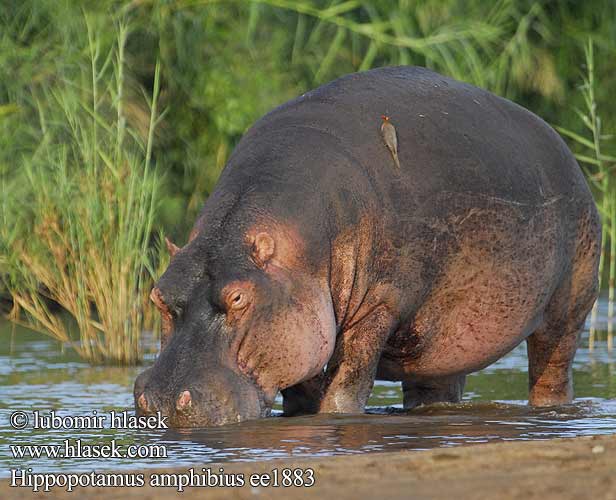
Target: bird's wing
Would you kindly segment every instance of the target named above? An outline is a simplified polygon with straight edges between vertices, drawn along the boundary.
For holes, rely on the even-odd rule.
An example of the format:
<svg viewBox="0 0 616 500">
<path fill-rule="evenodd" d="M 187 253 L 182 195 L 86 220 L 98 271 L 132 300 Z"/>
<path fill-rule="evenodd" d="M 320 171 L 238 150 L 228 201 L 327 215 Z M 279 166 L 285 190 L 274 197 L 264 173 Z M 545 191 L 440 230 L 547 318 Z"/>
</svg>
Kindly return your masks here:
<svg viewBox="0 0 616 500">
<path fill-rule="evenodd" d="M 386 129 L 387 140 L 388 144 L 392 149 L 396 153 L 398 149 L 397 140 L 397 136 L 395 128 L 392 124 L 388 123 Z"/>
<path fill-rule="evenodd" d="M 394 149 L 394 150 L 397 154 L 398 149 L 397 136 L 397 134 L 394 126 L 392 124 L 391 129 L 392 141 L 392 145 Z"/>
</svg>

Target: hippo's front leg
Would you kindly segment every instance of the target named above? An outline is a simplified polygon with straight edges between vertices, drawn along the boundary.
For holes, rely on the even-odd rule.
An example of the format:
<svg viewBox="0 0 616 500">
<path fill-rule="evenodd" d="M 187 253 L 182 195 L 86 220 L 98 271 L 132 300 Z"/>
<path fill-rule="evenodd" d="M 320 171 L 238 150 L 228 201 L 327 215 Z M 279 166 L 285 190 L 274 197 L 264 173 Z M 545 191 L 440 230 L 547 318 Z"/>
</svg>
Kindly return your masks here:
<svg viewBox="0 0 616 500">
<path fill-rule="evenodd" d="M 395 325 L 395 321 L 389 309 L 384 305 L 379 305 L 359 320 L 353 323 L 339 334 L 333 354 L 327 365 L 321 389 L 321 396 L 318 411 L 324 413 L 355 413 L 362 412 L 372 389 L 380 356 L 387 340 Z"/>
</svg>

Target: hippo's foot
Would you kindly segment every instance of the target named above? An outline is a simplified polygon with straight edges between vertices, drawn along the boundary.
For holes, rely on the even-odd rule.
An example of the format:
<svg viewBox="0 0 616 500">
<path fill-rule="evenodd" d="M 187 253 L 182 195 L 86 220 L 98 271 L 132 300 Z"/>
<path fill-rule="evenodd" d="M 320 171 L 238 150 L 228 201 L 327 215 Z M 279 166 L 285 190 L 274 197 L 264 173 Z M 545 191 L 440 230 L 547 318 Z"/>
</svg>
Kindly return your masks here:
<svg viewBox="0 0 616 500">
<path fill-rule="evenodd" d="M 528 340 L 529 366 L 529 404 L 537 407 L 556 406 L 570 403 L 573 398 L 573 389 L 571 367 L 577 343 L 577 335 L 561 339 L 561 344 L 551 350 L 545 350 L 543 346 L 546 345 L 543 338 L 533 335 Z"/>
<path fill-rule="evenodd" d="M 465 374 L 456 376 L 433 378 L 426 379 L 416 378 L 403 382 L 402 386 L 403 390 L 403 404 L 405 409 L 411 409 L 423 405 L 441 402 L 447 402 L 456 403 L 460 401 L 464 390 L 465 380 Z"/>
<path fill-rule="evenodd" d="M 573 385 L 571 379 L 569 380 L 557 385 L 536 384 L 530 392 L 529 395 L 529 405 L 537 407 L 545 407 L 556 406 L 571 403 L 573 398 Z"/>
<path fill-rule="evenodd" d="M 576 349 L 581 328 L 574 328 L 574 331 L 565 334 L 553 331 L 544 326 L 527 339 L 527 344 L 529 363 L 529 404 L 537 407 L 556 406 L 569 403 L 573 400 L 572 364 Z"/>
</svg>

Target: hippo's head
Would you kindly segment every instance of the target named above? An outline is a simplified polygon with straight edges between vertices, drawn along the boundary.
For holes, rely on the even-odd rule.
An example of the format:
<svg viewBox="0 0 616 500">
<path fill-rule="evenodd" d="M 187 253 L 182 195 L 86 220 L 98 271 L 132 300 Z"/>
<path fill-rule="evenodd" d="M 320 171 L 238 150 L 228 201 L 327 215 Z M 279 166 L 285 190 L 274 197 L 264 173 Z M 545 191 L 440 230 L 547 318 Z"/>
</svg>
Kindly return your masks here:
<svg viewBox="0 0 616 500">
<path fill-rule="evenodd" d="M 278 391 L 317 375 L 331 356 L 335 340 L 335 319 L 325 272 L 321 273 L 308 262 L 305 246 L 294 229 L 269 220 L 265 223 L 236 223 L 200 230 L 198 226 L 188 244 L 182 250 L 172 246 L 172 261 L 152 292 L 152 299 L 162 314 L 163 332 L 160 355 L 152 367 L 140 374 L 135 383 L 134 394 L 137 413 L 145 415 L 159 411 L 169 417 L 169 423 L 176 427 L 196 427 L 225 424 L 267 415 Z"/>
</svg>

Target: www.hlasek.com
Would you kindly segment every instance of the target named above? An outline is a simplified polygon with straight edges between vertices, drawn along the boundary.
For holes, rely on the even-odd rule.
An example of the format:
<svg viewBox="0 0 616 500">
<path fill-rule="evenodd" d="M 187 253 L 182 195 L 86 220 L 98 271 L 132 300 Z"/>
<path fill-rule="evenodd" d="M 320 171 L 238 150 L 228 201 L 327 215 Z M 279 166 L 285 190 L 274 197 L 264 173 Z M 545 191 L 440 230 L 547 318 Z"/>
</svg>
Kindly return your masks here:
<svg viewBox="0 0 616 500">
<path fill-rule="evenodd" d="M 78 487 L 140 487 L 144 486 L 174 488 L 179 492 L 188 487 L 242 487 L 246 485 L 253 487 L 309 487 L 315 484 L 314 471 L 310 469 L 290 468 L 277 468 L 265 473 L 255 473 L 247 475 L 240 473 L 226 473 L 222 467 L 215 471 L 209 468 L 191 469 L 177 473 L 152 473 L 147 475 L 143 473 L 106 473 L 93 471 L 81 473 L 35 473 L 32 468 L 10 469 L 10 486 L 28 488 L 35 492 L 40 491 L 48 492 L 53 488 L 61 488 L 71 492 Z M 14 444 L 9 445 L 12 456 L 15 460 L 49 459 L 104 459 L 149 458 L 164 459 L 168 457 L 166 446 L 161 444 L 129 445 L 118 443 L 115 439 L 102 443 L 89 443 L 76 438 L 63 440 L 60 444 L 30 445 Z M 94 410 L 91 415 L 79 416 L 61 416 L 52 411 L 48 413 L 16 411 L 10 415 L 11 426 L 18 430 L 28 428 L 48 430 L 55 429 L 167 429 L 166 418 L 159 413 L 148 416 L 137 416 L 124 412 L 111 411 L 107 414 L 100 415 Z"/>
</svg>

